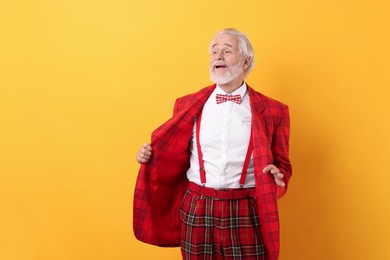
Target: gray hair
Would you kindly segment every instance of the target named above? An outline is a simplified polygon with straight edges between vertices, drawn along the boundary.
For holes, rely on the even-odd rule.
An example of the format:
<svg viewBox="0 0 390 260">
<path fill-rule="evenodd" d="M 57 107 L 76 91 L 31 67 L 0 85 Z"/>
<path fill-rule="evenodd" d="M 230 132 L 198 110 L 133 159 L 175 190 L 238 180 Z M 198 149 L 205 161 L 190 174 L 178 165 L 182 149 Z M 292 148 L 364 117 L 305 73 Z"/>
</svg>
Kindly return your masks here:
<svg viewBox="0 0 390 260">
<path fill-rule="evenodd" d="M 211 53 L 212 47 L 218 37 L 225 34 L 234 36 L 237 38 L 238 42 L 238 47 L 241 53 L 245 58 L 249 58 L 249 65 L 245 72 L 246 76 L 250 73 L 253 68 L 255 63 L 254 56 L 254 51 L 252 45 L 249 40 L 247 36 L 243 33 L 233 28 L 227 28 L 219 31 L 215 34 L 210 44 L 209 49 L 209 53 Z"/>
</svg>

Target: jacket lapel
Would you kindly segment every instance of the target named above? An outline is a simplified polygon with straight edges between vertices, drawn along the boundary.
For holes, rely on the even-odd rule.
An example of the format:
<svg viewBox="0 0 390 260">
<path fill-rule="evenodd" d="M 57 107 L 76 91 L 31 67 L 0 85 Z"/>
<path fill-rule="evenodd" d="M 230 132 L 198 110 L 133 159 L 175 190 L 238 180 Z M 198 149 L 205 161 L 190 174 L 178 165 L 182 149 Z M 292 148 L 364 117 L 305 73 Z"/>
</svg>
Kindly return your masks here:
<svg viewBox="0 0 390 260">
<path fill-rule="evenodd" d="M 270 146 L 269 141 L 266 135 L 265 119 L 263 114 L 265 107 L 265 105 L 262 100 L 259 94 L 252 89 L 252 88 L 248 86 L 248 90 L 250 98 L 250 103 L 252 114 L 252 127 L 254 147 L 254 158 L 260 158 L 260 160 L 256 159 L 254 161 L 254 166 L 259 170 L 265 167 L 269 163 L 268 160 L 264 160 L 269 156 L 269 148 Z M 258 165 L 258 162 L 262 162 L 262 165 Z"/>
<path fill-rule="evenodd" d="M 190 96 L 186 105 L 188 109 L 184 109 L 184 111 L 190 118 L 195 119 L 203 108 L 203 107 L 207 100 L 210 96 L 214 89 L 215 89 L 216 85 L 215 84 L 201 90 L 195 94 Z"/>
</svg>

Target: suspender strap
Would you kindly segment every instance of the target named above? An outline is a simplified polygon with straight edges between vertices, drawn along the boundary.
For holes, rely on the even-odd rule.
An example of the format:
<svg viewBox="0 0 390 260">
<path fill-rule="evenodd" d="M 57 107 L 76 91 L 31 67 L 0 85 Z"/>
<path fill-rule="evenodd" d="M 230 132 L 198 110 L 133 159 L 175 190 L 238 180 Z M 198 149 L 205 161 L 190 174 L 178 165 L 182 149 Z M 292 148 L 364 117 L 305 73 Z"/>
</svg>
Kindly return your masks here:
<svg viewBox="0 0 390 260">
<path fill-rule="evenodd" d="M 252 130 L 251 130 L 249 143 L 248 148 L 246 155 L 246 157 L 244 163 L 240 180 L 240 187 L 242 187 L 244 186 L 247 173 L 247 171 L 249 164 L 253 149 L 253 145 Z"/>
<path fill-rule="evenodd" d="M 202 115 L 202 111 L 201 111 L 198 116 L 196 120 L 196 139 L 198 156 L 199 164 L 199 168 L 201 184 L 204 185 L 206 184 L 206 174 L 204 166 L 203 155 L 201 150 L 200 141 L 200 124 Z M 245 159 L 243 166 L 242 172 L 239 183 L 241 188 L 242 187 L 244 186 L 247 173 L 247 171 L 252 153 L 253 149 L 253 145 L 252 130 L 251 130 L 249 143 Z"/>
<path fill-rule="evenodd" d="M 196 139 L 198 156 L 199 164 L 199 168 L 201 184 L 204 185 L 206 184 L 206 173 L 205 171 L 203 157 L 200 144 L 200 137 L 199 139 L 200 133 L 200 125 L 202 113 L 202 110 L 197 117 L 196 126 Z"/>
</svg>

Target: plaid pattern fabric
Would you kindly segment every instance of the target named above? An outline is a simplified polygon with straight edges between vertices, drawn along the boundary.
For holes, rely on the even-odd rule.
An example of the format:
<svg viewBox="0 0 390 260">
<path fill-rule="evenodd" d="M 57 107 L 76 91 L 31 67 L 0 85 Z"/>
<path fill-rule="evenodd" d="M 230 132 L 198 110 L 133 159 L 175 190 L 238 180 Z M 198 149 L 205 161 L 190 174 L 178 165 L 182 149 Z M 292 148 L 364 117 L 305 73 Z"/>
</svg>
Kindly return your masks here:
<svg viewBox="0 0 390 260">
<path fill-rule="evenodd" d="M 183 259 L 190 260 L 212 260 L 216 259 L 235 260 L 266 260 L 266 250 L 261 238 L 260 227 L 257 205 L 254 198 L 232 199 L 216 199 L 210 196 L 206 196 L 189 189 L 184 197 L 180 210 L 180 215 L 182 222 L 182 236 L 181 247 Z"/>
<path fill-rule="evenodd" d="M 181 228 L 179 213 L 179 207 L 184 194 L 187 188 L 188 180 L 186 176 L 186 172 L 189 167 L 190 153 L 189 146 L 189 142 L 192 135 L 194 120 L 211 94 L 216 85 L 203 89 L 193 95 L 189 95 L 176 101 L 174 111 L 174 116 L 154 131 L 151 137 L 151 144 L 153 151 L 153 155 L 147 164 L 141 164 L 137 179 L 134 193 L 133 208 L 133 228 L 136 238 L 146 243 L 161 246 L 180 246 Z M 182 109 L 185 104 L 189 109 Z"/>
<path fill-rule="evenodd" d="M 189 166 L 189 158 L 190 154 L 189 143 L 192 133 L 194 120 L 201 110 L 204 104 L 216 86 L 212 85 L 197 92 L 178 99 L 175 104 L 173 117 L 153 132 L 151 140 L 153 155 L 150 161 L 146 164 L 141 165 L 135 189 L 133 209 L 133 222 L 134 234 L 139 240 L 152 244 L 162 246 L 180 246 L 181 236 L 181 221 L 178 213 L 181 202 L 188 185 L 188 181 L 186 177 L 186 172 Z M 267 260 L 277 260 L 279 253 L 279 225 L 277 203 L 277 199 L 285 194 L 292 172 L 288 154 L 289 146 L 289 118 L 288 107 L 255 91 L 248 86 L 252 115 L 253 149 L 253 159 L 255 171 L 255 185 L 259 216 L 261 225 L 260 230 L 267 253 Z M 272 162 L 284 175 L 285 187 L 276 187 L 273 177 L 270 173 L 262 173 L 262 169 Z"/>
<path fill-rule="evenodd" d="M 257 200 L 259 208 L 259 213 L 261 225 L 261 233 L 269 255 L 269 259 L 278 259 L 279 251 L 279 223 L 277 199 L 282 197 L 286 192 L 292 172 L 291 165 L 289 159 L 289 139 L 290 123 L 288 107 L 274 100 L 254 91 L 249 91 L 252 114 L 252 128 L 254 141 L 253 160 L 255 171 L 255 182 L 257 193 Z M 276 187 L 273 176 L 268 173 L 263 174 L 257 171 L 272 163 L 284 174 L 285 187 Z"/>
<path fill-rule="evenodd" d="M 219 104 L 227 101 L 231 101 L 236 103 L 239 104 L 241 103 L 241 95 L 237 94 L 239 95 L 223 94 L 216 94 L 216 100 L 217 104 Z"/>
</svg>

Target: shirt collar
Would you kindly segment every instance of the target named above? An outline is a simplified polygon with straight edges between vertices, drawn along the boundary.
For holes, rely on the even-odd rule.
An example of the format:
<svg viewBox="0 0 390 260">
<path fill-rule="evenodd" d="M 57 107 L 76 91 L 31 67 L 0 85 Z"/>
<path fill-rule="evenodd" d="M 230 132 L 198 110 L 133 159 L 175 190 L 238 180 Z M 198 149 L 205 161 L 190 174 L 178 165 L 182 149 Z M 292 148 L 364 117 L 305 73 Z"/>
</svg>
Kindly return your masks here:
<svg viewBox="0 0 390 260">
<path fill-rule="evenodd" d="M 243 98 L 247 90 L 247 86 L 245 82 L 243 82 L 243 83 L 239 88 L 234 91 L 235 92 L 230 93 L 231 95 L 235 95 L 239 94 L 241 97 L 242 98 Z M 215 94 L 225 94 L 223 95 L 227 94 L 226 92 L 217 85 L 215 90 Z"/>
</svg>

